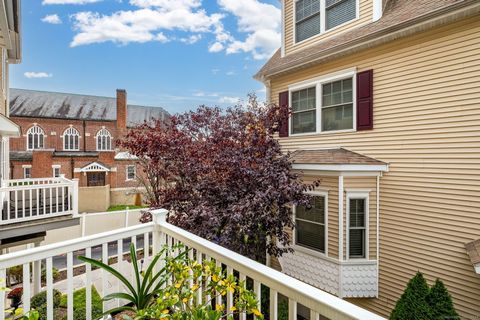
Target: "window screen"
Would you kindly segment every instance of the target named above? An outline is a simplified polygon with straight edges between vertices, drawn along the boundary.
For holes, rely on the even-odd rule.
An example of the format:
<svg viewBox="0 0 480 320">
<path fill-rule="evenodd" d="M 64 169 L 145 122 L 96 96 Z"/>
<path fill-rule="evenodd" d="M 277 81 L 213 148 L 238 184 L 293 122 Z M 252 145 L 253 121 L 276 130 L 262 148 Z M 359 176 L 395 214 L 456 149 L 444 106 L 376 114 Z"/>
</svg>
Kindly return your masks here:
<svg viewBox="0 0 480 320">
<path fill-rule="evenodd" d="M 313 196 L 312 201 L 310 210 L 302 206 L 296 206 L 296 244 L 305 247 L 324 253 L 325 251 L 325 205 L 325 197 L 321 196 Z"/>
<path fill-rule="evenodd" d="M 324 84 L 322 88 L 322 131 L 331 131 L 353 129 L 353 78 L 348 78 L 350 79 L 341 80 L 330 83 Z"/>
<path fill-rule="evenodd" d="M 292 134 L 307 133 L 316 132 L 316 87 L 313 87 L 301 90 L 292 92 Z"/>
<path fill-rule="evenodd" d="M 349 258 L 365 258 L 366 221 L 366 214 L 365 216 L 366 208 L 366 199 L 350 199 L 349 204 Z"/>
<path fill-rule="evenodd" d="M 326 30 L 330 29 L 356 18 L 356 0 L 326 0 Z"/>
<path fill-rule="evenodd" d="M 296 11 L 296 42 L 302 41 L 320 33 L 320 0 L 298 0 L 295 5 Z"/>
</svg>

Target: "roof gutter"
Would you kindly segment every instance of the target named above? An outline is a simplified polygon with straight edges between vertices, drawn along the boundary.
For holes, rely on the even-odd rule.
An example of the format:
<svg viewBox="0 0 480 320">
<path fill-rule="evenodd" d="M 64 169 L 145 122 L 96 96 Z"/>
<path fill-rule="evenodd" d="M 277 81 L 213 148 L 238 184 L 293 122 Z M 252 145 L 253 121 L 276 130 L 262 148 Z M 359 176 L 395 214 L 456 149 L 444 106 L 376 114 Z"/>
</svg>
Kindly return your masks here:
<svg viewBox="0 0 480 320">
<path fill-rule="evenodd" d="M 383 29 L 369 35 L 329 48 L 314 55 L 309 56 L 296 60 L 291 67 L 280 67 L 274 68 L 266 74 L 262 74 L 261 71 L 254 76 L 254 79 L 263 82 L 272 77 L 281 75 L 291 71 L 299 70 L 310 66 L 331 60 L 366 49 L 374 47 L 394 40 L 412 35 L 416 33 L 424 31 L 440 25 L 450 23 L 461 19 L 470 17 L 480 13 L 480 1 L 465 1 L 454 5 L 442 8 L 411 20 Z"/>
</svg>

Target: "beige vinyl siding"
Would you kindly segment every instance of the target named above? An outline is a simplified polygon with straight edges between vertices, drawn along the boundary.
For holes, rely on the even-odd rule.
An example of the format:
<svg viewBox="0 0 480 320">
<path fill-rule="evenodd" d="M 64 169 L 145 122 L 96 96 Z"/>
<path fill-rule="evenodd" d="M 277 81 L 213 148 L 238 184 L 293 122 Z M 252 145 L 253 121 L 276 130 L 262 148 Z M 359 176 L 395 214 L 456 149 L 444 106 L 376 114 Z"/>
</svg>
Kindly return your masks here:
<svg viewBox="0 0 480 320">
<path fill-rule="evenodd" d="M 306 47 L 317 43 L 322 40 L 326 39 L 350 29 L 372 22 L 373 12 L 373 0 L 359 0 L 359 18 L 331 30 L 319 35 L 310 38 L 298 43 L 295 43 L 295 31 L 294 33 L 295 23 L 294 12 L 295 0 L 285 0 L 285 6 L 284 4 L 285 12 L 285 53 L 288 54 L 298 51 Z"/>
<path fill-rule="evenodd" d="M 464 243 L 480 238 L 480 61 L 480 18 L 476 17 L 397 41 L 285 76 L 271 79 L 272 100 L 277 101 L 279 92 L 286 91 L 290 84 L 356 66 L 358 71 L 374 69 L 374 130 L 349 133 L 298 136 L 279 140 L 285 150 L 340 146 L 390 163 L 390 171 L 381 178 L 380 199 L 380 299 L 358 299 L 354 301 L 387 317 L 402 292 L 408 280 L 420 269 L 431 284 L 438 277 L 444 281 L 453 297 L 455 306 L 463 318 L 476 318 L 480 313 L 480 276 L 476 275 L 464 248 Z"/>
</svg>

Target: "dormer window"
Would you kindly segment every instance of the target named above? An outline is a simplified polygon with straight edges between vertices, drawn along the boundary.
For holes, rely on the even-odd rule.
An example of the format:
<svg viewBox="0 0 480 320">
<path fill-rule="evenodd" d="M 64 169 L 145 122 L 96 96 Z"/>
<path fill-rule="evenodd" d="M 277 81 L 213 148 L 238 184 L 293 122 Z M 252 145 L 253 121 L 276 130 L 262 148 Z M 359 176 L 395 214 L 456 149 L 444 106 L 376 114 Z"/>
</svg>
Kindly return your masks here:
<svg viewBox="0 0 480 320">
<path fill-rule="evenodd" d="M 295 42 L 300 42 L 327 31 L 357 18 L 357 2 L 360 0 L 297 0 L 295 3 Z"/>
</svg>

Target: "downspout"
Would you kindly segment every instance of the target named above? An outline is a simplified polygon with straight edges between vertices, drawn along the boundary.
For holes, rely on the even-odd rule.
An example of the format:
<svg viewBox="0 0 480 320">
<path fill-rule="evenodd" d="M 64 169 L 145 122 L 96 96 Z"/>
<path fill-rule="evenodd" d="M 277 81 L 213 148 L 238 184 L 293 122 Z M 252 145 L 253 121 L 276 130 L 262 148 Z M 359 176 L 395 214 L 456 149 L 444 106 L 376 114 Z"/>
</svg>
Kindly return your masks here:
<svg viewBox="0 0 480 320">
<path fill-rule="evenodd" d="M 71 179 L 72 179 L 76 178 L 74 176 L 74 170 L 75 162 L 73 157 L 72 156 L 70 160 L 71 170 Z"/>
</svg>

